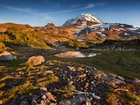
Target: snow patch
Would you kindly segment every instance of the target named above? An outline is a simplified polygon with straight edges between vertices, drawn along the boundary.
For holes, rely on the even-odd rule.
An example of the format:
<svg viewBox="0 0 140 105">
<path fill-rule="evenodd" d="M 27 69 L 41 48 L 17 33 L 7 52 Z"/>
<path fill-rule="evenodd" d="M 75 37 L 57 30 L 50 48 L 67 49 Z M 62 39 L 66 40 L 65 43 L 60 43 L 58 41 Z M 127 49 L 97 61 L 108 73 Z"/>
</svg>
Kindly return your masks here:
<svg viewBox="0 0 140 105">
<path fill-rule="evenodd" d="M 119 25 L 122 27 L 124 27 L 124 25 Z"/>
<path fill-rule="evenodd" d="M 106 37 L 106 35 L 101 32 L 97 32 L 97 33 L 102 35 L 102 36 Z"/>
<path fill-rule="evenodd" d="M 127 28 L 133 31 L 140 29 L 137 27 L 133 27 L 135 28 Z"/>
<path fill-rule="evenodd" d="M 131 35 L 129 34 L 125 32 L 124 35 Z"/>
<path fill-rule="evenodd" d="M 111 25 L 116 25 L 113 23 L 106 23 L 104 24 L 98 24 L 90 26 L 92 28 L 97 27 L 97 28 L 101 27 L 103 30 L 108 29 L 108 31 Z"/>
<path fill-rule="evenodd" d="M 113 28 L 113 30 L 120 31 L 126 31 L 126 30 L 122 28 L 116 29 Z"/>
</svg>

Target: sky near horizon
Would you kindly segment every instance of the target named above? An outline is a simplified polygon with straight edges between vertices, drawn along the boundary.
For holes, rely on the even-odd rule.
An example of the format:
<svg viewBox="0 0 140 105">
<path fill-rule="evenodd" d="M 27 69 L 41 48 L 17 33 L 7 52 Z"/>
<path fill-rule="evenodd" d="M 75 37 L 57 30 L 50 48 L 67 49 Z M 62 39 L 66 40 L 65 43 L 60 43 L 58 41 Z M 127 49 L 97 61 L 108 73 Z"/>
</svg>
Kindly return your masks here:
<svg viewBox="0 0 140 105">
<path fill-rule="evenodd" d="M 59 26 L 63 25 L 65 21 L 71 18 L 76 17 L 81 14 L 84 13 L 88 13 L 94 16 L 95 16 L 104 22 L 109 23 L 124 23 L 129 24 L 135 26 L 140 26 L 140 0 L 0 0 L 0 23 L 12 22 L 15 23 L 28 24 L 32 26 L 44 26 L 48 23 L 53 23 L 57 26 Z"/>
</svg>

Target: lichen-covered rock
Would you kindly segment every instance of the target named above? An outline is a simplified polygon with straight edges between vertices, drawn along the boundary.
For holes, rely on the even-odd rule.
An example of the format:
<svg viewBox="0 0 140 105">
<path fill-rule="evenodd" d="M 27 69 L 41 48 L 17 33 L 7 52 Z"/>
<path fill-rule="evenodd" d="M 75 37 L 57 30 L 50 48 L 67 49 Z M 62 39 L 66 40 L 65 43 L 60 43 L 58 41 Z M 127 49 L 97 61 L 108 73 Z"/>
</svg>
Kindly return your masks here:
<svg viewBox="0 0 140 105">
<path fill-rule="evenodd" d="M 41 63 L 45 62 L 45 58 L 44 57 L 39 55 L 40 56 L 34 56 L 30 57 L 26 63 L 28 65 L 32 65 L 33 66 L 43 64 Z"/>
<path fill-rule="evenodd" d="M 0 55 L 0 61 L 7 61 L 16 59 L 16 56 L 12 55 L 11 53 L 7 51 L 3 51 Z"/>
</svg>

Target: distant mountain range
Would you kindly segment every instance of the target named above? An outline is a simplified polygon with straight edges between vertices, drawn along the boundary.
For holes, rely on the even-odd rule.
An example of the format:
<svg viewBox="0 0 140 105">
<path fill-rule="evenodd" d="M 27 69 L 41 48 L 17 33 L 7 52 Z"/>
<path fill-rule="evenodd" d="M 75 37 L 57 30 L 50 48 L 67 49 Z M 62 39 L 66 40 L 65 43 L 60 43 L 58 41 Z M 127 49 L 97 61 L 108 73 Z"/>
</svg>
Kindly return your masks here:
<svg viewBox="0 0 140 105">
<path fill-rule="evenodd" d="M 124 24 L 118 23 L 106 23 L 100 20 L 96 17 L 89 14 L 82 14 L 75 18 L 70 19 L 65 22 L 63 26 L 73 26 L 77 27 L 75 29 L 76 31 L 74 35 L 75 35 L 77 39 L 82 41 L 87 40 L 96 40 L 100 38 L 101 39 L 110 39 L 114 40 L 125 39 L 130 39 L 135 37 L 139 37 L 140 35 L 140 28 L 138 27 L 134 27 L 131 25 Z"/>
</svg>

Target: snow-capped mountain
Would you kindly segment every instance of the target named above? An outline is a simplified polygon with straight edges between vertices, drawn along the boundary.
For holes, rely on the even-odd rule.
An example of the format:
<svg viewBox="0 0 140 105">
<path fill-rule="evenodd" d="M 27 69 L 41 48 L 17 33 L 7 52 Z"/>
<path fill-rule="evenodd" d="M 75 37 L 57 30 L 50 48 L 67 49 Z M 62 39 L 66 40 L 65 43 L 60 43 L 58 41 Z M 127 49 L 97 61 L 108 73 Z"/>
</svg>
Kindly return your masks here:
<svg viewBox="0 0 140 105">
<path fill-rule="evenodd" d="M 49 33 L 55 35 L 59 35 L 68 37 L 72 39 L 76 39 L 78 41 L 87 41 L 85 42 L 99 41 L 99 42 L 103 41 L 107 39 L 112 40 L 126 40 L 135 39 L 140 37 L 140 28 L 138 27 L 134 27 L 131 25 L 119 23 L 106 23 L 100 20 L 96 17 L 89 14 L 82 14 L 74 18 L 70 19 L 65 22 L 63 26 L 56 27 L 55 25 L 51 24 L 49 24 L 44 27 L 43 27 L 39 29 L 45 33 Z"/>
<path fill-rule="evenodd" d="M 89 22 L 96 24 L 99 24 L 104 23 L 96 17 L 89 14 L 82 14 L 78 16 L 78 17 L 67 20 L 63 25 L 63 26 L 67 26 L 80 25 L 78 24 L 82 25 L 86 25 L 90 23 Z"/>
</svg>

